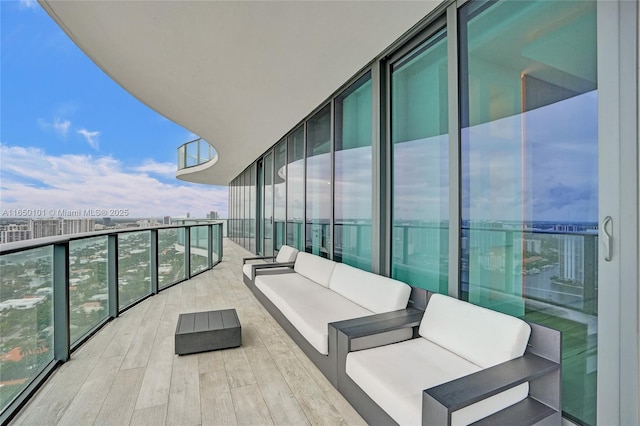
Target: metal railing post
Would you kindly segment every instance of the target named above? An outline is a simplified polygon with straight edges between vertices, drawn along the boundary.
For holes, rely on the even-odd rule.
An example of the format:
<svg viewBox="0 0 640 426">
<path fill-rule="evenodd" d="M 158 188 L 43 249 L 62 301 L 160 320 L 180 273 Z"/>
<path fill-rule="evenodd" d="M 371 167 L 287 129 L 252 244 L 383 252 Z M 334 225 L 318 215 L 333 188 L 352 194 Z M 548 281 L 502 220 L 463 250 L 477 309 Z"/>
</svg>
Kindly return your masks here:
<svg viewBox="0 0 640 426">
<path fill-rule="evenodd" d="M 150 267 L 151 289 L 151 294 L 158 294 L 159 289 L 158 258 L 158 230 L 150 230 Z"/>
<path fill-rule="evenodd" d="M 70 342 L 69 323 L 70 319 L 69 310 L 69 242 L 53 245 L 53 299 L 54 357 L 56 360 L 64 362 L 68 360 L 70 355 Z"/>
<path fill-rule="evenodd" d="M 118 271 L 118 234 L 113 234 L 108 236 L 107 259 L 107 275 L 109 315 L 112 319 L 118 317 L 119 311 Z"/>
<path fill-rule="evenodd" d="M 189 279 L 191 276 L 191 261 L 190 256 L 191 240 L 191 236 L 190 232 L 191 228 L 185 225 L 184 249 L 184 253 L 185 259 L 184 258 L 185 270 L 185 279 Z"/>
<path fill-rule="evenodd" d="M 207 227 L 208 238 L 207 241 L 207 258 L 208 262 L 207 265 L 207 269 L 211 269 L 212 268 L 214 263 L 213 256 L 213 234 L 214 236 L 213 228 L 214 224 L 208 224 Z"/>
</svg>

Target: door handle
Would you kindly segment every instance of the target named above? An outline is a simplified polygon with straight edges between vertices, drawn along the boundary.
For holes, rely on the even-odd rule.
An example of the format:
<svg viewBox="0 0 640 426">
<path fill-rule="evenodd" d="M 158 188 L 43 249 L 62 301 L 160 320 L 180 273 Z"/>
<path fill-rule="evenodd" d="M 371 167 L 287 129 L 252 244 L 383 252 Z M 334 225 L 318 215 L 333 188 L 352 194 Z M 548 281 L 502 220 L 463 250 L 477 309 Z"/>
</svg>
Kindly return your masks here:
<svg viewBox="0 0 640 426">
<path fill-rule="evenodd" d="M 603 219 L 601 228 L 602 232 L 602 239 L 604 246 L 604 261 L 611 261 L 612 257 L 612 216 L 607 216 Z"/>
</svg>

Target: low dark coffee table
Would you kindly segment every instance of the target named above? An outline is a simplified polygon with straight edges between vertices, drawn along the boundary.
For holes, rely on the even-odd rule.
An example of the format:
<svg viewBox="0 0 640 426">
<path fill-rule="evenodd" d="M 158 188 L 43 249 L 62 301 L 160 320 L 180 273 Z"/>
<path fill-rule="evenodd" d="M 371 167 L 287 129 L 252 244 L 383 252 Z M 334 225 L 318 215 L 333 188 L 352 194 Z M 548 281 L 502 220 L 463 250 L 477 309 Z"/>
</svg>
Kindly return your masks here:
<svg viewBox="0 0 640 426">
<path fill-rule="evenodd" d="M 241 326 L 235 309 L 180 314 L 175 335 L 175 354 L 182 355 L 228 348 L 237 347 L 241 345 Z"/>
</svg>

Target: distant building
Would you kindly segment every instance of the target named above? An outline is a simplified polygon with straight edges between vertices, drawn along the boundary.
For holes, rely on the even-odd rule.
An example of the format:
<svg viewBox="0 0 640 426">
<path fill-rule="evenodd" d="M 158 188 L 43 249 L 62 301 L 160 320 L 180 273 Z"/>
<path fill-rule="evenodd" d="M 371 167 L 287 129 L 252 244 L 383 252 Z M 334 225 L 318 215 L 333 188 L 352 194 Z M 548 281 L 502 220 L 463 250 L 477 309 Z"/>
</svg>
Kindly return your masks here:
<svg viewBox="0 0 640 426">
<path fill-rule="evenodd" d="M 60 223 L 62 219 L 36 219 L 36 220 L 30 220 L 32 238 L 41 238 L 55 236 L 60 235 Z"/>
<path fill-rule="evenodd" d="M 0 227 L 0 244 L 8 243 L 13 242 L 27 240 L 32 238 L 31 234 L 31 230 L 29 224 L 9 224 Z"/>
<path fill-rule="evenodd" d="M 214 211 L 212 211 L 207 215 L 207 219 L 219 219 L 219 215 L 218 212 Z"/>
<path fill-rule="evenodd" d="M 104 217 L 102 220 L 102 224 L 105 226 L 110 226 L 112 225 L 112 221 L 110 217 Z"/>
<path fill-rule="evenodd" d="M 558 240 L 559 245 L 558 249 L 559 261 L 559 274 L 561 278 L 581 282 L 584 280 L 584 265 L 585 257 L 584 248 L 584 238 L 580 236 L 563 235 Z"/>
<path fill-rule="evenodd" d="M 60 219 L 60 227 L 62 235 L 75 234 L 80 233 L 93 232 L 95 227 L 95 220 L 91 219 Z"/>
<path fill-rule="evenodd" d="M 20 309 L 18 310 L 30 309 L 34 307 L 45 300 L 45 297 L 31 297 L 33 298 L 14 299 L 10 299 L 0 303 L 0 312 L 8 309 Z"/>
<path fill-rule="evenodd" d="M 171 217 L 169 216 L 164 216 L 163 220 L 163 224 L 166 225 L 170 225 L 171 223 Z"/>
</svg>

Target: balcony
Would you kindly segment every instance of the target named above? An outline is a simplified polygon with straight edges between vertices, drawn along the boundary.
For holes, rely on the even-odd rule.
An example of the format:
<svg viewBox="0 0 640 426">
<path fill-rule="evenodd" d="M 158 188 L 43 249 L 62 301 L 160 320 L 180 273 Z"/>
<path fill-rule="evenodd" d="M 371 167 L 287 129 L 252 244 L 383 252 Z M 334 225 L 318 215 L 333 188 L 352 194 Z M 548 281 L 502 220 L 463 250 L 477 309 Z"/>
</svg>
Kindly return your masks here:
<svg viewBox="0 0 640 426">
<path fill-rule="evenodd" d="M 284 424 L 364 424 L 363 420 L 316 368 L 242 283 L 241 270 L 242 258 L 252 254 L 225 238 L 224 243 L 224 259 L 214 267 L 176 285 L 166 285 L 166 289 L 129 307 L 85 341 L 74 346 L 69 360 L 60 366 L 11 422 L 16 425 L 47 424 Z M 179 313 L 235 307 L 242 323 L 243 345 L 239 348 L 179 357 L 174 354 L 174 334 Z M 199 232 L 191 228 L 184 236 Z M 182 247 L 192 247 L 193 240 Z M 75 276 L 71 267 L 70 276 Z"/>
<path fill-rule="evenodd" d="M 204 139 L 201 138 L 185 143 L 178 148 L 178 168 L 176 174 L 176 178 L 190 182 L 211 184 L 211 181 L 207 180 L 207 175 L 210 171 L 211 167 L 217 163 L 218 156 L 213 146 Z"/>
</svg>

